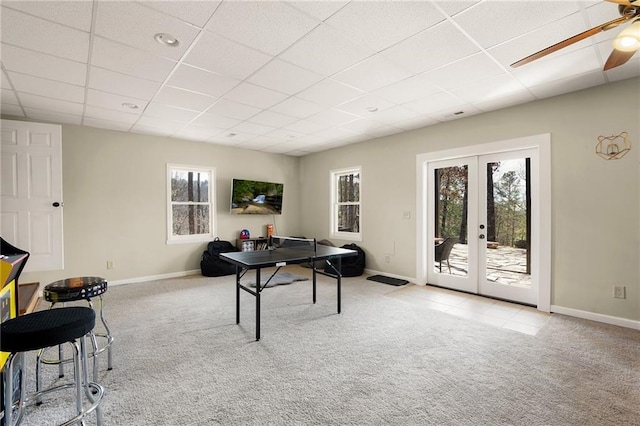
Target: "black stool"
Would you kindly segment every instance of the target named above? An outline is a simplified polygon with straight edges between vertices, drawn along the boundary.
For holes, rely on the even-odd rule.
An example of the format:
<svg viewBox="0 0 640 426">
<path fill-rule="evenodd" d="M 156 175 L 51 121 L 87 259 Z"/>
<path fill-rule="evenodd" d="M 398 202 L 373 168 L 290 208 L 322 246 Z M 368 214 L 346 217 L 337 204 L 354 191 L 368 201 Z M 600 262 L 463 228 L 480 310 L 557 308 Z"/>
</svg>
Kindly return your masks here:
<svg viewBox="0 0 640 426">
<path fill-rule="evenodd" d="M 100 405 L 104 392 L 103 386 L 89 381 L 87 363 L 85 336 L 92 331 L 95 325 L 95 312 L 90 307 L 67 307 L 63 308 L 36 312 L 11 319 L 0 324 L 0 351 L 10 353 L 6 363 L 4 390 L 4 426 L 14 426 L 20 423 L 24 412 L 24 406 L 30 400 L 26 398 L 26 383 L 24 369 L 20 376 L 20 387 L 19 400 L 14 404 L 13 380 L 14 376 L 14 362 L 25 352 L 63 344 L 69 342 L 73 349 L 74 382 L 57 385 L 29 396 L 37 400 L 46 393 L 66 388 L 75 387 L 76 395 L 76 415 L 61 425 L 71 425 L 80 421 L 88 414 L 95 410 L 99 426 L 102 422 Z M 83 390 L 90 404 L 85 408 L 82 394 Z M 14 423 L 14 409 L 17 409 L 17 415 Z"/>
<path fill-rule="evenodd" d="M 98 369 L 97 356 L 107 349 L 108 361 L 108 370 L 112 370 L 112 351 L 111 346 L 114 340 L 104 316 L 102 295 L 107 291 L 107 282 L 104 278 L 98 277 L 78 277 L 60 280 L 47 285 L 44 289 L 43 294 L 45 300 L 51 303 L 50 310 L 57 303 L 62 303 L 86 300 L 91 308 L 93 308 L 92 298 L 98 297 L 100 318 L 106 333 L 92 333 L 91 340 L 93 351 L 88 355 L 93 357 L 93 371 L 94 381 L 98 381 Z M 64 377 L 63 363 L 70 361 L 63 359 L 62 347 L 59 347 L 58 360 L 43 359 L 43 354 L 44 350 L 40 351 L 37 358 L 36 375 L 36 389 L 39 390 L 40 374 L 40 364 L 58 364 L 59 368 L 59 377 Z M 98 348 L 95 336 L 105 338 L 106 342 L 102 347 Z"/>
</svg>

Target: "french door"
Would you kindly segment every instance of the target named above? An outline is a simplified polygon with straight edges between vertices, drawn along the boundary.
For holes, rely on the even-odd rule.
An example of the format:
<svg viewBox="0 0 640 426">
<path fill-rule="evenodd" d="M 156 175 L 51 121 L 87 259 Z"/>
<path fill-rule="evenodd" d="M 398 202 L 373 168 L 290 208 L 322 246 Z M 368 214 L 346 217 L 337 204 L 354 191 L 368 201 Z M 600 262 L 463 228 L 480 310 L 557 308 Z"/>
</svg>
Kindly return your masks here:
<svg viewBox="0 0 640 426">
<path fill-rule="evenodd" d="M 540 252 L 539 235 L 540 211 L 538 149 L 520 149 L 487 154 L 460 157 L 426 163 L 426 271 L 427 283 L 454 289 L 538 306 Z"/>
</svg>

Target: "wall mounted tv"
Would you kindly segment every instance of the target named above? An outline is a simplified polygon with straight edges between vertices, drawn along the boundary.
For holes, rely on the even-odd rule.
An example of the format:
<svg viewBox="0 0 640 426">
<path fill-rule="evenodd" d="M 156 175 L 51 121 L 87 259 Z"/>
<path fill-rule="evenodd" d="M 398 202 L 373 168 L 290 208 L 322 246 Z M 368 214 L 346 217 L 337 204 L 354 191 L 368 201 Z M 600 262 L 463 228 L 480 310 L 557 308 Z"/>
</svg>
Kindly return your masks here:
<svg viewBox="0 0 640 426">
<path fill-rule="evenodd" d="M 281 214 L 282 210 L 283 192 L 283 184 L 277 183 L 238 179 L 233 179 L 231 193 L 231 214 L 264 214 L 268 215 L 275 214 Z"/>
</svg>

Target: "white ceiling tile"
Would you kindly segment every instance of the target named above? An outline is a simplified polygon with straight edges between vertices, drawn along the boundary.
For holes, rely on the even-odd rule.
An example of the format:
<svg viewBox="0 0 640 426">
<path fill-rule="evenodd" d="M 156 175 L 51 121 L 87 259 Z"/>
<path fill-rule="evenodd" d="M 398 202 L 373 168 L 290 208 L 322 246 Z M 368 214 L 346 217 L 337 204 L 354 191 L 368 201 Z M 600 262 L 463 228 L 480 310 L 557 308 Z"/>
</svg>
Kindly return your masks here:
<svg viewBox="0 0 640 426">
<path fill-rule="evenodd" d="M 150 125 L 136 124 L 132 129 L 136 133 L 167 137 L 171 136 L 176 130 L 170 125 L 167 127 L 162 128 L 155 125 Z"/>
<path fill-rule="evenodd" d="M 298 121 L 298 118 L 293 117 L 282 114 L 268 110 L 266 110 L 256 115 L 250 119 L 251 122 L 265 125 L 277 128 L 285 126 L 291 124 L 296 121 Z"/>
<path fill-rule="evenodd" d="M 370 115 L 371 119 L 377 122 L 392 125 L 399 121 L 404 121 L 415 117 L 420 115 L 414 111 L 409 109 L 402 106 L 393 106 L 393 107 L 382 109 Z"/>
<path fill-rule="evenodd" d="M 171 134 L 179 130 L 184 127 L 184 123 L 181 123 L 161 118 L 148 116 L 143 116 L 138 119 L 134 126 L 134 129 L 144 129 L 144 132 L 147 133 L 152 132 L 154 129 L 158 131 L 158 134 Z"/>
<path fill-rule="evenodd" d="M 188 1 L 182 0 L 180 1 L 148 1 L 143 4 L 149 7 L 155 9 L 184 21 L 202 28 L 207 22 L 218 7 L 222 1 L 206 0 L 208 1 Z"/>
<path fill-rule="evenodd" d="M 0 107 L 0 112 L 2 115 L 18 117 L 24 117 L 25 115 L 21 107 L 17 105 L 9 104 L 2 103 Z"/>
<path fill-rule="evenodd" d="M 544 98 L 558 95 L 563 93 L 567 93 L 584 89 L 598 85 L 603 84 L 605 81 L 603 73 L 599 70 L 591 71 L 580 76 L 576 77 L 575 76 L 570 79 L 563 79 L 531 87 L 528 89 L 538 98 Z"/>
<path fill-rule="evenodd" d="M 130 130 L 131 124 L 123 122 L 113 121 L 100 118 L 94 118 L 85 116 L 82 121 L 82 125 L 98 128 L 120 131 L 126 132 Z"/>
<path fill-rule="evenodd" d="M 394 126 L 406 130 L 411 130 L 425 127 L 430 125 L 437 124 L 439 121 L 433 118 L 422 115 L 415 116 L 416 117 L 404 120 L 394 123 Z"/>
<path fill-rule="evenodd" d="M 580 10 L 579 2 L 575 1 L 485 1 L 456 15 L 454 19 L 463 29 L 467 33 L 477 41 L 482 47 L 487 48 L 508 40 L 543 25 L 557 20 Z"/>
<path fill-rule="evenodd" d="M 318 103 L 312 102 L 293 96 L 292 96 L 277 104 L 270 108 L 270 110 L 283 114 L 299 118 L 305 118 L 311 115 L 318 113 L 323 110 L 327 109 L 327 107 Z"/>
<path fill-rule="evenodd" d="M 233 133 L 246 133 L 256 135 L 262 135 L 271 132 L 276 129 L 275 127 L 263 125 L 262 124 L 254 123 L 249 121 L 245 121 L 232 128 L 231 131 Z"/>
<path fill-rule="evenodd" d="M 106 92 L 120 94 L 146 100 L 150 100 L 160 87 L 160 83 L 129 76 L 111 71 L 95 67 L 91 67 L 90 76 L 89 87 Z"/>
<path fill-rule="evenodd" d="M 365 92 L 332 80 L 330 79 L 326 79 L 299 93 L 296 96 L 306 100 L 324 105 L 328 107 L 331 107 L 363 95 Z"/>
<path fill-rule="evenodd" d="M 434 118 L 440 121 L 452 121 L 463 117 L 467 117 L 472 116 L 478 114 L 482 112 L 476 107 L 470 104 L 458 104 L 458 105 L 437 111 L 431 114 Z"/>
<path fill-rule="evenodd" d="M 97 6 L 95 33 L 106 38 L 125 44 L 162 56 L 177 60 L 182 57 L 200 31 L 192 26 L 175 18 L 135 2 L 123 1 L 98 1 Z M 157 42 L 153 37 L 158 33 L 167 33 L 177 38 L 180 44 L 176 47 L 168 47 Z"/>
<path fill-rule="evenodd" d="M 226 131 L 209 139 L 210 141 L 234 146 L 240 143 L 254 139 L 256 136 L 255 134 L 245 133 L 241 133 L 240 131 L 235 130 L 231 131 Z"/>
<path fill-rule="evenodd" d="M 206 30 L 214 32 L 244 45 L 253 47 L 271 55 L 277 55 L 319 24 L 318 21 L 284 3 L 263 1 L 250 1 L 248 2 L 223 2 L 206 26 Z"/>
<path fill-rule="evenodd" d="M 480 2 L 482 0 L 469 1 L 457 0 L 453 1 L 449 0 L 442 1 L 434 1 L 448 16 L 453 16 L 470 7 Z"/>
<path fill-rule="evenodd" d="M 413 110 L 419 114 L 431 114 L 431 113 L 448 109 L 464 103 L 461 99 L 447 92 L 440 92 L 431 95 L 428 97 L 424 98 L 401 105 L 412 110 Z"/>
<path fill-rule="evenodd" d="M 210 107 L 206 112 L 209 113 L 239 120 L 244 120 L 248 119 L 261 111 L 263 109 L 224 99 L 220 99 L 217 103 Z"/>
<path fill-rule="evenodd" d="M 519 92 L 514 92 L 503 97 L 491 99 L 487 101 L 477 102 L 473 102 L 473 105 L 480 110 L 485 111 L 490 111 L 530 102 L 536 99 L 527 89 Z"/>
<path fill-rule="evenodd" d="M 130 75 L 154 81 L 163 82 L 176 65 L 176 62 L 141 50 L 124 45 L 99 37 L 95 37 L 92 51 L 91 64 L 95 66 Z"/>
<path fill-rule="evenodd" d="M 594 27 L 618 18 L 621 16 L 618 10 L 618 5 L 610 2 L 602 1 L 598 1 L 598 2 L 585 8 L 588 20 L 583 30 Z M 624 24 L 602 32 L 591 38 L 596 42 L 601 42 L 615 38 L 619 31 L 627 25 Z"/>
<path fill-rule="evenodd" d="M 3 7 L 19 10 L 34 16 L 88 32 L 90 31 L 92 14 L 92 9 L 95 2 L 86 0 L 84 1 L 3 1 Z"/>
<path fill-rule="evenodd" d="M 320 75 L 280 60 L 275 58 L 246 80 L 257 85 L 270 88 L 288 94 L 295 94 L 322 80 L 324 77 Z"/>
<path fill-rule="evenodd" d="M 359 134 L 358 133 L 342 129 L 343 128 L 336 127 L 323 130 L 314 134 L 314 136 L 327 139 L 329 140 L 340 141 L 351 138 Z"/>
<path fill-rule="evenodd" d="M 90 117 L 96 119 L 100 119 L 112 121 L 127 124 L 129 127 L 139 119 L 140 115 L 139 113 L 135 112 L 120 111 L 109 109 L 93 106 L 87 106 L 85 110 L 85 116 Z"/>
<path fill-rule="evenodd" d="M 282 127 L 284 128 L 277 129 L 267 134 L 266 136 L 279 139 L 279 140 L 286 141 L 294 143 L 299 143 L 294 141 L 301 137 L 305 136 L 304 133 L 292 130 L 288 127 Z"/>
<path fill-rule="evenodd" d="M 363 117 L 369 117 L 373 118 L 377 111 L 371 111 L 372 108 L 377 109 L 378 111 L 395 106 L 392 102 L 383 99 L 374 95 L 367 94 L 334 107 L 334 109 L 346 112 Z"/>
<path fill-rule="evenodd" d="M 194 119 L 200 112 L 159 104 L 152 101 L 145 109 L 143 113 L 145 117 L 152 117 L 159 118 L 181 123 L 186 123 Z"/>
<path fill-rule="evenodd" d="M 189 125 L 206 126 L 221 129 L 228 129 L 233 127 L 240 123 L 242 120 L 231 118 L 209 113 L 204 113 L 191 122 Z"/>
<path fill-rule="evenodd" d="M 98 107 L 137 115 L 141 114 L 147 104 L 147 102 L 143 100 L 119 94 L 108 93 L 92 89 L 88 89 L 87 92 L 86 104 L 89 105 Z M 139 108 L 129 108 L 123 105 L 124 103 L 137 105 Z"/>
<path fill-rule="evenodd" d="M 45 97 L 23 93 L 19 93 L 18 97 L 21 103 L 24 108 L 31 108 L 43 110 L 51 110 L 60 113 L 76 115 L 82 115 L 83 106 L 82 103 L 71 102 Z"/>
<path fill-rule="evenodd" d="M 476 82 L 470 82 L 461 86 L 457 89 L 453 90 L 452 93 L 465 101 L 474 103 L 478 102 L 482 102 L 496 98 L 507 96 L 513 93 L 519 92 L 525 89 L 524 87 L 517 79 L 510 75 L 504 74 Z"/>
<path fill-rule="evenodd" d="M 327 124 L 322 124 L 315 122 L 307 120 L 300 120 L 287 126 L 286 125 L 286 129 L 305 134 L 311 134 L 325 129 L 330 126 Z"/>
<path fill-rule="evenodd" d="M 36 120 L 48 121 L 56 123 L 62 123 L 79 125 L 81 124 L 82 116 L 79 114 L 72 113 L 68 113 L 54 109 L 45 109 L 45 110 L 34 108 L 25 108 L 26 117 L 31 119 Z"/>
<path fill-rule="evenodd" d="M 225 96 L 226 99 L 242 103 L 259 108 L 267 109 L 287 98 L 288 96 L 282 93 L 248 83 L 242 83 L 230 91 Z"/>
<path fill-rule="evenodd" d="M 2 42 L 35 51 L 67 59 L 78 61 L 86 60 L 89 52 L 89 33 L 81 31 L 35 17 L 10 9 L 2 8 L 1 20 L 2 24 Z"/>
<path fill-rule="evenodd" d="M 316 0 L 318 1 L 311 0 L 303 1 L 296 0 L 292 1 L 287 1 L 286 3 L 322 21 L 324 21 L 350 2 L 348 1 L 340 1 L 336 0 L 328 1 Z"/>
<path fill-rule="evenodd" d="M 414 74 L 406 69 L 396 65 L 382 55 L 377 54 L 364 60 L 361 62 L 347 69 L 332 76 L 333 79 L 364 91 L 371 91 L 405 79 Z"/>
<path fill-rule="evenodd" d="M 372 91 L 372 94 L 388 100 L 397 104 L 401 104 L 422 98 L 441 91 L 442 89 L 434 85 L 424 78 L 423 75 L 419 75 L 397 82 L 383 88 Z"/>
<path fill-rule="evenodd" d="M 9 75 L 16 91 L 26 93 L 79 103 L 84 103 L 84 96 L 85 89 L 81 86 L 74 85 L 27 75 L 9 72 Z"/>
<path fill-rule="evenodd" d="M 309 121 L 314 121 L 327 126 L 331 125 L 338 126 L 357 119 L 362 118 L 359 116 L 340 111 L 330 109 L 314 115 L 306 119 Z"/>
<path fill-rule="evenodd" d="M 433 69 L 477 52 L 480 49 L 451 23 L 445 21 L 398 44 L 384 51 L 385 56 L 399 65 L 407 68 L 415 73 L 419 73 Z"/>
<path fill-rule="evenodd" d="M 367 46 L 378 52 L 419 32 L 445 19 L 444 15 L 429 2 L 419 1 L 400 1 L 376 2 L 375 7 L 371 7 L 369 2 L 351 2 L 329 18 L 326 22 L 344 33 L 357 42 Z"/>
<path fill-rule="evenodd" d="M 325 76 L 329 76 L 343 69 L 361 61 L 374 53 L 371 49 L 361 46 L 350 40 L 331 27 L 323 24 L 318 27 L 308 34 L 293 46 L 279 56 L 282 59 Z"/>
<path fill-rule="evenodd" d="M 87 66 L 81 63 L 23 49 L 7 45 L 3 43 L 1 47 L 2 49 L 2 63 L 7 70 L 77 85 L 84 86 L 86 80 Z"/>
<path fill-rule="evenodd" d="M 381 127 L 381 124 L 372 120 L 368 119 L 361 118 L 344 124 L 340 126 L 340 129 L 347 130 L 359 134 L 364 134 L 372 136 L 376 133 L 375 130 Z"/>
<path fill-rule="evenodd" d="M 505 73 L 505 70 L 484 53 L 479 53 L 448 64 L 435 70 L 429 71 L 420 75 L 423 78 L 443 89 L 448 90 L 463 86 L 467 86 L 471 83 L 481 81 L 491 77 Z"/>
<path fill-rule="evenodd" d="M 10 84 L 6 74 L 6 72 L 3 68 L 1 71 L 0 69 L 0 87 L 5 89 L 9 89 L 11 88 L 11 84 Z"/>
<path fill-rule="evenodd" d="M 205 33 L 200 39 L 192 50 L 188 54 L 184 60 L 185 63 L 209 70 L 229 77 L 243 79 L 252 74 L 273 58 L 271 56 L 232 41 L 212 33 Z"/>
<path fill-rule="evenodd" d="M 176 107 L 199 111 L 202 111 L 208 108 L 216 102 L 218 98 L 202 94 L 167 86 L 163 86 L 154 98 L 154 102 L 166 105 L 171 105 Z"/>
<path fill-rule="evenodd" d="M 13 90 L 9 89 L 2 88 L 1 93 L 1 100 L 2 104 L 20 105 L 19 104 L 19 103 L 15 93 Z"/>
<path fill-rule="evenodd" d="M 220 97 L 239 84 L 240 80 L 235 79 L 186 65 L 180 65 L 171 76 L 167 82 L 168 85 L 175 87 L 197 92 L 216 97 Z"/>
<path fill-rule="evenodd" d="M 204 141 L 218 135 L 224 131 L 224 129 L 206 126 L 200 126 L 192 123 L 177 131 L 173 136 L 186 139 Z"/>
</svg>

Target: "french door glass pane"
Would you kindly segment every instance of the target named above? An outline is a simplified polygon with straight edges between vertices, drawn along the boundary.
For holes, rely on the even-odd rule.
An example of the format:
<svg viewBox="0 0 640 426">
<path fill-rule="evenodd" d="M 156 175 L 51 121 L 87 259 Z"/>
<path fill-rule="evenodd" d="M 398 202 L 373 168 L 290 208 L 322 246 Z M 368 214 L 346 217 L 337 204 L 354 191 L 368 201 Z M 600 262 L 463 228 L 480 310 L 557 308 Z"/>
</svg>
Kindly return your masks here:
<svg viewBox="0 0 640 426">
<path fill-rule="evenodd" d="M 530 244 L 531 239 L 530 230 L 531 219 L 530 210 L 530 159 L 521 158 L 489 163 L 487 163 L 487 175 L 486 250 L 486 279 L 490 282 L 511 286 L 527 288 L 531 287 Z"/>
<path fill-rule="evenodd" d="M 439 168 L 435 170 L 436 199 L 435 206 L 436 211 L 435 236 L 435 258 L 434 266 L 437 273 L 461 276 L 467 276 L 469 271 L 468 244 L 468 165 Z"/>
</svg>

